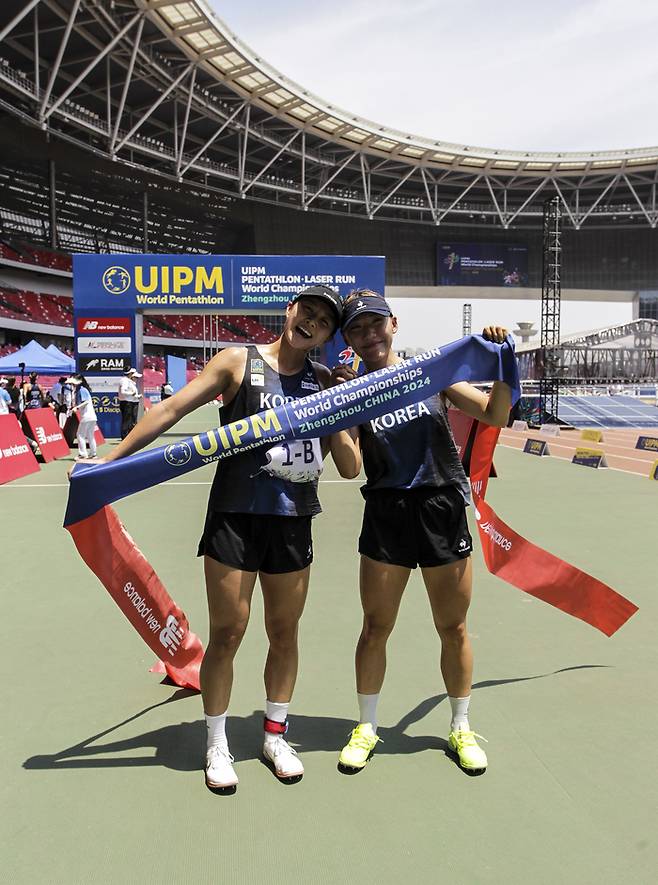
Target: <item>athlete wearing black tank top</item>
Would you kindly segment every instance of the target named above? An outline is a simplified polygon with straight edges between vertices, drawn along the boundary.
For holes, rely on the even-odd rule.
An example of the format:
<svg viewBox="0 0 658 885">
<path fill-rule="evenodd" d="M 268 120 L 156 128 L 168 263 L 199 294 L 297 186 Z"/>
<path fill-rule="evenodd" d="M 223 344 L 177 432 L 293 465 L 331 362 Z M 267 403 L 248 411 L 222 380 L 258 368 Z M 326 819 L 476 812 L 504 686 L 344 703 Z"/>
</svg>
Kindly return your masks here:
<svg viewBox="0 0 658 885">
<path fill-rule="evenodd" d="M 363 768 L 377 744 L 376 708 L 385 673 L 387 640 L 395 624 L 401 599 L 412 569 L 420 565 L 441 645 L 441 669 L 453 713 L 448 744 L 465 770 L 483 772 L 488 760 L 468 722 L 473 660 L 466 622 L 472 587 L 471 540 L 464 510 L 471 493 L 447 422 L 447 401 L 475 419 L 496 426 L 506 425 L 512 398 L 508 385 L 496 381 L 489 396 L 463 381 L 416 405 L 384 415 L 359 428 L 354 441 L 355 458 L 362 458 L 367 480 L 362 490 L 366 503 L 359 545 L 361 599 L 364 612 L 363 625 L 356 652 L 356 678 L 360 720 L 339 757 L 340 767 L 352 771 Z M 385 299 L 377 293 L 359 289 L 345 299 L 342 327 L 343 337 L 363 361 L 367 373 L 400 362 L 392 347 L 398 323 Z M 487 327 L 482 335 L 498 344 L 504 341 L 508 332 L 500 327 Z M 354 371 L 341 365 L 332 371 L 334 382 L 354 378 Z"/>
<path fill-rule="evenodd" d="M 318 440 L 273 447 L 264 454 L 248 452 L 221 463 L 210 496 L 207 517 L 199 553 L 203 554 L 210 622 L 209 639 L 201 669 L 201 689 L 208 732 L 205 777 L 209 788 L 232 792 L 238 781 L 228 748 L 225 725 L 233 678 L 233 660 L 247 627 L 255 581 L 260 577 L 269 647 L 265 669 L 266 711 L 263 753 L 281 780 L 299 780 L 304 773 L 300 759 L 284 739 L 288 708 L 296 679 L 298 662 L 297 635 L 308 587 L 312 555 L 311 518 L 320 510 L 316 492 L 322 456 Z M 325 286 L 315 286 L 299 293 L 289 304 L 282 336 L 274 342 L 257 348 L 229 347 L 211 359 L 201 374 L 180 391 L 152 408 L 104 461 L 124 457 L 144 447 L 193 410 L 223 394 L 223 420 L 234 420 L 274 403 L 277 398 L 299 398 L 332 383 L 328 368 L 310 361 L 307 354 L 333 336 L 343 314 L 340 295 Z M 342 476 L 353 478 L 360 470 L 351 434 L 341 431 L 325 441 Z"/>
</svg>

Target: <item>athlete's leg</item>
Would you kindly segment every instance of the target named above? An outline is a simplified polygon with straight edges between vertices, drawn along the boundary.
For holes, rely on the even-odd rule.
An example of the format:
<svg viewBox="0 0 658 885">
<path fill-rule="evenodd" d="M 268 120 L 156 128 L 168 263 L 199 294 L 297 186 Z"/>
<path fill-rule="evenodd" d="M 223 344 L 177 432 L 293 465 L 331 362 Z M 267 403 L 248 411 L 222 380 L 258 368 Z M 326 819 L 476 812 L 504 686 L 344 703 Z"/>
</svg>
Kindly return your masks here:
<svg viewBox="0 0 658 885">
<path fill-rule="evenodd" d="M 422 572 L 429 598 L 435 625 L 441 640 L 441 669 L 451 705 L 452 717 L 448 746 L 458 755 L 460 766 L 470 772 L 483 772 L 487 766 L 487 756 L 478 744 L 468 722 L 468 711 L 472 680 L 473 658 L 471 645 L 466 626 L 466 617 L 470 602 L 472 589 L 472 563 L 470 557 L 440 566 L 423 568 Z"/>
<path fill-rule="evenodd" d="M 472 680 L 473 658 L 471 645 L 466 628 L 466 616 L 470 604 L 472 589 L 472 566 L 470 557 L 436 567 L 422 568 L 422 573 L 431 606 L 434 623 L 441 640 L 441 669 L 448 695 L 455 698 L 467 697 L 470 693 Z"/>
<path fill-rule="evenodd" d="M 288 703 L 291 698 L 296 680 L 298 665 L 298 624 L 304 609 L 309 583 L 310 565 L 302 570 L 280 574 L 268 574 L 260 571 L 260 579 L 263 595 L 266 632 L 269 640 L 269 647 L 264 676 L 267 700 L 277 703 Z"/>
<path fill-rule="evenodd" d="M 363 625 L 357 646 L 355 659 L 357 692 L 364 695 L 378 694 L 383 684 L 386 666 L 386 644 L 395 624 L 402 596 L 410 575 L 409 568 L 376 561 L 362 554 L 360 560 L 360 592 L 363 611 Z"/>
<path fill-rule="evenodd" d="M 348 743 L 342 750 L 339 757 L 340 770 L 358 771 L 365 766 L 377 743 L 377 705 L 386 670 L 386 644 L 395 624 L 402 596 L 410 575 L 410 568 L 379 562 L 361 553 L 360 562 L 360 590 L 363 613 L 363 625 L 357 646 L 355 659 L 357 691 L 359 710 L 359 724 L 352 732 Z"/>
<path fill-rule="evenodd" d="M 251 600 L 257 574 L 236 569 L 205 555 L 204 565 L 209 612 L 209 639 L 200 671 L 200 681 L 205 713 L 212 716 L 226 713 L 229 701 L 233 678 L 233 660 L 241 642 L 249 619 Z"/>
<path fill-rule="evenodd" d="M 310 565 L 298 571 L 275 574 L 260 572 L 260 579 L 264 602 L 265 626 L 269 641 L 269 647 L 264 676 L 266 695 L 266 713 L 263 755 L 271 762 L 278 777 L 287 782 L 295 782 L 303 776 L 304 768 L 296 753 L 284 738 L 286 728 L 288 709 L 296 680 L 298 665 L 298 625 L 303 611 L 308 589 Z"/>
</svg>

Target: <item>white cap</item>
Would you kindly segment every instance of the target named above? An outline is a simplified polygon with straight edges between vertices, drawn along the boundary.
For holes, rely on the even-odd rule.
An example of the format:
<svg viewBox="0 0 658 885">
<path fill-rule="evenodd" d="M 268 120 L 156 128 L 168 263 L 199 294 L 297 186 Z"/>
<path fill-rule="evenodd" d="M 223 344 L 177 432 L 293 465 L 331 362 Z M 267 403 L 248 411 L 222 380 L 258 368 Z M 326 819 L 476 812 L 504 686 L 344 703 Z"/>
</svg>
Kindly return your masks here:
<svg viewBox="0 0 658 885">
<path fill-rule="evenodd" d="M 141 374 L 137 372 L 136 368 L 132 367 L 127 370 L 126 374 L 138 378 L 142 377 L 142 375 Z"/>
<path fill-rule="evenodd" d="M 0 377 L 0 385 L 4 385 L 8 383 L 8 379 L 5 377 Z"/>
</svg>

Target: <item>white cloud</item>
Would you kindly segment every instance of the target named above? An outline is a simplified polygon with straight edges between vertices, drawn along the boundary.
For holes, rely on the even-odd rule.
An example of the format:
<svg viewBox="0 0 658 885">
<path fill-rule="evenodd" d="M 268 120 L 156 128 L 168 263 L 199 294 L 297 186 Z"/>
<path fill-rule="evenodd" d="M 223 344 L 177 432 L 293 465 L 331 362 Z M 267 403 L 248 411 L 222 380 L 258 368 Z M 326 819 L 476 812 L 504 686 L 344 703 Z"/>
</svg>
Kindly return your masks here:
<svg viewBox="0 0 658 885">
<path fill-rule="evenodd" d="M 517 0 L 461 0 L 411 0 L 407 3 L 367 0 L 312 6 L 297 0 L 285 0 L 267 8 L 255 0 L 212 0 L 219 14 L 233 31 L 276 69 L 333 105 L 391 128 L 449 142 L 528 150 L 597 150 L 658 144 L 655 86 L 658 74 L 655 40 L 658 29 L 658 5 L 648 0 L 555 0 L 550 4 Z"/>
</svg>

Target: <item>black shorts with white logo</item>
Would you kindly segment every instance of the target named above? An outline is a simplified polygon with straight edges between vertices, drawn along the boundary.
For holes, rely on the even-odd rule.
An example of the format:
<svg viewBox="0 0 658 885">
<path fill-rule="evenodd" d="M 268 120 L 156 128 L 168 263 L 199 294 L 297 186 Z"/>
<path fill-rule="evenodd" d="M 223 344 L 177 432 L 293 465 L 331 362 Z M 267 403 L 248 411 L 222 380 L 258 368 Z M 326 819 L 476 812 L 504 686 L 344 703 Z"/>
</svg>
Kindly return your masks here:
<svg viewBox="0 0 658 885">
<path fill-rule="evenodd" d="M 210 511 L 207 515 L 203 533 L 198 549 L 198 556 L 206 555 L 221 563 L 241 570 L 254 572 L 261 571 L 272 574 L 288 573 L 305 569 L 313 560 L 311 524 L 312 516 L 284 516 L 218 512 Z"/>
<path fill-rule="evenodd" d="M 374 560 L 409 568 L 438 566 L 471 556 L 472 540 L 467 523 L 465 502 L 460 492 L 454 487 L 440 488 L 422 487 L 415 489 L 379 489 L 367 493 L 361 534 L 359 540 L 359 552 Z"/>
</svg>

